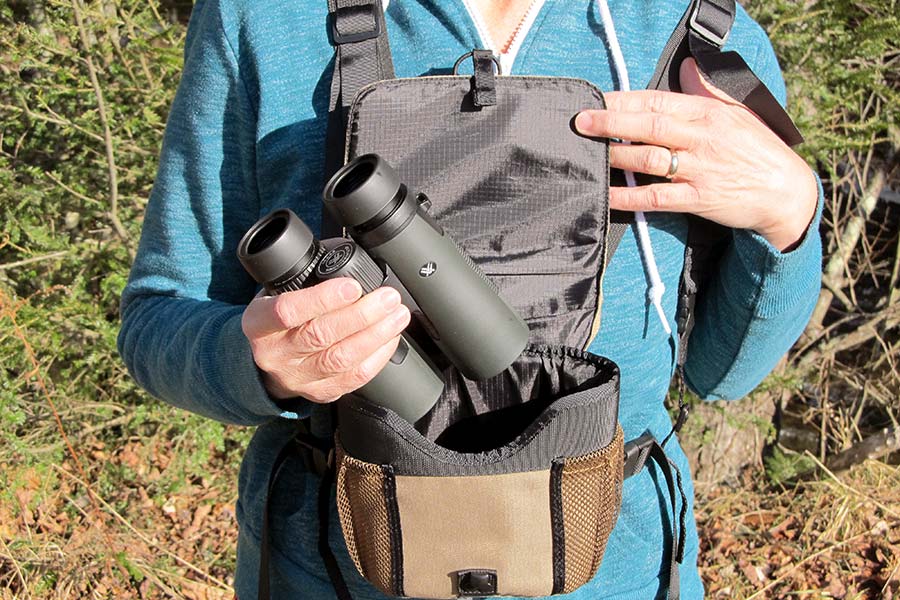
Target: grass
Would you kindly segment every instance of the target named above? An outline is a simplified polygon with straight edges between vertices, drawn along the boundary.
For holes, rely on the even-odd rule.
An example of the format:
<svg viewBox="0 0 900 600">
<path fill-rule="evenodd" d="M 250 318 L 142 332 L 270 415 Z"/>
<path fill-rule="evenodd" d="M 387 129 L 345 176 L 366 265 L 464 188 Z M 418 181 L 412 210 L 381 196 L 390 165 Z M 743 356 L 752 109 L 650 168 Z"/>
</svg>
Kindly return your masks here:
<svg viewBox="0 0 900 600">
<path fill-rule="evenodd" d="M 153 401 L 132 382 L 115 352 L 119 298 L 134 253 L 168 108 L 178 81 L 184 37 L 187 1 L 0 0 L 0 333 L 0 600 L 67 598 L 230 598 L 236 538 L 235 506 L 238 465 L 252 430 L 224 426 Z M 896 0 L 772 0 L 746 3 L 770 34 L 786 74 L 793 112 L 809 141 L 800 150 L 821 176 L 825 189 L 825 289 L 810 328 L 780 369 L 758 393 L 775 397 L 792 423 L 814 439 L 809 448 L 777 447 L 765 463 L 748 469 L 730 485 L 709 487 L 697 499 L 702 571 L 712 598 L 897 598 L 900 573 L 900 481 L 895 453 L 833 475 L 821 467 L 831 456 L 900 421 L 900 212 L 887 198 L 899 191 L 898 158 L 900 131 L 900 11 Z M 715 415 L 728 425 L 775 442 L 770 423 L 732 404 Z M 711 429 L 695 428 L 698 445 L 716 439 Z M 813 478 L 791 483 L 813 465 Z"/>
<path fill-rule="evenodd" d="M 788 487 L 773 486 L 759 473 L 747 474 L 741 486 L 730 488 L 719 487 L 698 498 L 698 525 L 701 536 L 701 569 L 710 598 L 847 598 L 883 599 L 896 598 L 900 590 L 900 474 L 897 468 L 878 461 L 867 461 L 839 477 L 831 474 L 818 481 L 808 481 Z"/>
</svg>

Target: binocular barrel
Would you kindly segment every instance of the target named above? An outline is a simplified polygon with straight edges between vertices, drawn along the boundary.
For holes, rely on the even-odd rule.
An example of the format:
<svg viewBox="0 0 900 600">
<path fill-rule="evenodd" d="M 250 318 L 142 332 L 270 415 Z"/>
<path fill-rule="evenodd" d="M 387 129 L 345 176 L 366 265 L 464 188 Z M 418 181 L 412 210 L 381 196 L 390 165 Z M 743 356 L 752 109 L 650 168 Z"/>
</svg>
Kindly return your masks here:
<svg viewBox="0 0 900 600">
<path fill-rule="evenodd" d="M 527 325 L 498 294 L 497 290 L 430 215 L 424 202 L 410 194 L 393 168 L 377 155 L 367 154 L 354 159 L 335 174 L 324 188 L 324 204 L 340 225 L 346 228 L 352 238 L 374 258 L 387 264 L 421 309 L 420 317 L 426 330 L 442 351 L 467 378 L 478 380 L 488 379 L 506 369 L 519 355 L 527 343 L 529 332 Z"/>
<path fill-rule="evenodd" d="M 328 240 L 324 243 L 317 240 L 307 226 L 291 210 L 281 209 L 267 215 L 250 228 L 238 245 L 238 258 L 248 273 L 272 295 L 300 289 L 328 279 L 339 277 L 351 277 L 360 283 L 364 293 L 369 293 L 383 284 L 386 275 L 369 256 L 349 240 Z M 396 351 L 384 368 L 372 380 L 354 392 L 366 400 L 391 409 L 410 422 L 415 422 L 432 408 L 443 390 L 444 383 L 440 376 L 422 356 L 413 343 L 404 334 L 400 340 Z"/>
</svg>

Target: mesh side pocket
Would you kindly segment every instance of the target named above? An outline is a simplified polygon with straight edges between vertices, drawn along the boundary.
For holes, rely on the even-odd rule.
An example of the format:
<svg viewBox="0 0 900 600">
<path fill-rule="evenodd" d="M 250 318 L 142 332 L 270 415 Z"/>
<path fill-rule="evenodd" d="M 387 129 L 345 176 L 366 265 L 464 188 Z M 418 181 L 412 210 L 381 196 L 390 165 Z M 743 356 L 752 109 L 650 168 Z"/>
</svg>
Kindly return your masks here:
<svg viewBox="0 0 900 600">
<path fill-rule="evenodd" d="M 623 475 L 623 454 L 624 436 L 621 427 L 617 427 L 617 431 L 612 442 L 602 449 L 583 456 L 564 459 L 560 475 L 559 489 L 564 543 L 564 582 L 562 592 L 569 593 L 590 580 L 596 572 L 600 564 L 608 538 L 616 521 L 620 507 Z"/>
<path fill-rule="evenodd" d="M 337 508 L 348 551 L 360 574 L 385 593 L 391 595 L 395 593 L 392 572 L 392 540 L 386 486 L 392 476 L 384 471 L 381 466 L 360 461 L 344 453 L 338 444 L 337 491 Z"/>
</svg>

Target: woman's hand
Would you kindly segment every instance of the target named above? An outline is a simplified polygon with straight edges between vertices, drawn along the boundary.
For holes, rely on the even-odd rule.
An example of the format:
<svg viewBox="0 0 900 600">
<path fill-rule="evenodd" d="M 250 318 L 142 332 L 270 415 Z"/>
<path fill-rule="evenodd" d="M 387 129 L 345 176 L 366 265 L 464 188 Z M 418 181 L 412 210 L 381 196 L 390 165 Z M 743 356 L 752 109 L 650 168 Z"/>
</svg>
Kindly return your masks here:
<svg viewBox="0 0 900 600">
<path fill-rule="evenodd" d="M 361 288 L 355 280 L 340 277 L 305 289 L 272 296 L 257 296 L 247 307 L 242 318 L 242 328 L 249 341 L 255 362 L 262 372 L 265 386 L 274 398 L 285 399 L 300 396 L 318 403 L 327 403 L 361 387 L 381 371 L 395 351 L 399 340 L 399 336 L 410 320 L 409 310 L 401 304 L 399 292 L 392 288 L 380 288 L 361 298 Z"/>
<path fill-rule="evenodd" d="M 678 169 L 671 182 L 629 188 L 612 187 L 610 197 L 610 207 L 621 210 L 685 212 L 695 214 L 729 227 L 755 230 L 781 252 L 790 249 L 801 240 L 814 214 L 818 195 L 813 173 L 804 160 L 795 153 L 750 110 L 710 84 L 702 76 L 692 58 L 682 62 L 680 75 L 683 94 L 657 91 L 613 92 L 605 95 L 608 110 L 585 110 L 576 117 L 576 128 L 585 135 L 613 138 L 637 142 L 641 145 L 611 144 L 610 167 L 659 176 L 668 175 L 671 159 L 670 150 L 678 154 Z"/>
</svg>

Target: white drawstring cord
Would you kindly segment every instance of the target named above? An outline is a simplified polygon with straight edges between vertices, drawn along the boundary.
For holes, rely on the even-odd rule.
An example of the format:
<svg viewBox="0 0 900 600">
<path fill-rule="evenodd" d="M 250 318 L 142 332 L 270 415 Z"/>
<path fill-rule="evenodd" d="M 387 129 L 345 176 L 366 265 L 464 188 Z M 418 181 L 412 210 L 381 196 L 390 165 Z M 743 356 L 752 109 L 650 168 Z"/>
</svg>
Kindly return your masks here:
<svg viewBox="0 0 900 600">
<path fill-rule="evenodd" d="M 662 306 L 662 298 L 665 291 L 665 287 L 661 279 L 651 243 L 648 226 L 645 215 L 642 211 L 636 211 L 635 216 L 640 250 L 644 258 L 644 265 L 646 274 L 649 280 L 649 287 L 647 291 L 648 299 L 655 309 L 663 328 L 667 335 L 671 335 L 672 331 Z M 598 7 L 618 80 L 620 91 L 630 91 L 630 83 L 626 64 L 618 40 L 611 14 L 606 0 L 597 0 Z M 636 184 L 634 173 L 630 171 L 625 171 L 626 184 L 633 188 Z"/>
</svg>

